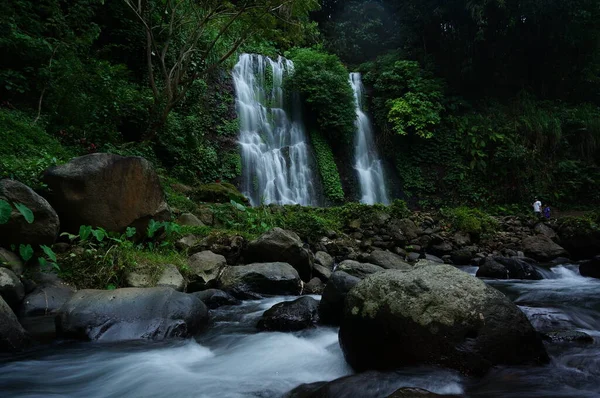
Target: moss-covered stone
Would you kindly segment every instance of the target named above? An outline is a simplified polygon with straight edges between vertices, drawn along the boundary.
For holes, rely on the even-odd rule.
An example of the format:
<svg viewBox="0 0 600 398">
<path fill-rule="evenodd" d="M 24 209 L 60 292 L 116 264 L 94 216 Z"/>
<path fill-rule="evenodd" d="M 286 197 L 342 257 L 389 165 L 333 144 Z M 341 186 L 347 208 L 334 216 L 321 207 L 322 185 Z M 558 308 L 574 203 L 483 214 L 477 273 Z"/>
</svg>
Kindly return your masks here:
<svg viewBox="0 0 600 398">
<path fill-rule="evenodd" d="M 193 199 L 200 202 L 221 203 L 228 203 L 232 200 L 240 204 L 249 205 L 248 199 L 232 184 L 224 182 L 216 182 L 214 183 L 204 184 L 197 188 L 192 194 Z"/>
</svg>

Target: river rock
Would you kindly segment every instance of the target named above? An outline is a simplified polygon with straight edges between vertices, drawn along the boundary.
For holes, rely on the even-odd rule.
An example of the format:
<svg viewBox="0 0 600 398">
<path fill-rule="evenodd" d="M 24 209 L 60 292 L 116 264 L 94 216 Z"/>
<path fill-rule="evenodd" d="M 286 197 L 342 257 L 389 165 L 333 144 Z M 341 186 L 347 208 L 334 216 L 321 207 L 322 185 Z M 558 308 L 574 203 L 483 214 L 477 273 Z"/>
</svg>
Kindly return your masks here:
<svg viewBox="0 0 600 398">
<path fill-rule="evenodd" d="M 200 299 L 209 309 L 214 309 L 218 308 L 222 306 L 231 305 L 238 305 L 242 302 L 237 299 L 230 294 L 224 291 L 217 289 L 209 289 L 198 292 L 190 293 Z"/>
<path fill-rule="evenodd" d="M 139 233 L 144 233 L 150 219 L 165 221 L 170 219 L 170 214 L 159 179 L 151 163 L 142 157 L 123 157 L 118 155 L 103 153 L 96 153 L 76 158 L 63 165 L 49 168 L 43 175 L 43 180 L 52 191 L 50 200 L 60 216 L 64 229 L 68 231 L 77 231 L 81 225 L 89 225 L 103 228 L 109 231 L 121 232 L 128 226 L 136 227 Z"/>
<path fill-rule="evenodd" d="M 523 239 L 522 244 L 522 249 L 526 256 L 541 262 L 547 262 L 562 256 L 568 256 L 567 251 L 562 247 L 552 241 L 551 239 L 544 235 L 536 235 L 534 236 L 529 236 Z"/>
<path fill-rule="evenodd" d="M 289 264 L 297 270 L 302 280 L 308 282 L 311 278 L 314 259 L 312 252 L 303 247 L 303 244 L 299 237 L 296 233 L 279 228 L 276 228 L 264 234 L 254 241 L 250 242 L 244 256 L 247 262 L 284 262 Z"/>
<path fill-rule="evenodd" d="M 534 226 L 534 230 L 536 233 L 544 235 L 550 239 L 554 241 L 558 238 L 558 236 L 554 230 L 549 226 L 546 224 L 542 222 L 540 222 Z"/>
<path fill-rule="evenodd" d="M 58 216 L 56 212 L 47 201 L 27 186 L 17 181 L 6 179 L 0 180 L 0 199 L 9 202 L 12 206 L 12 212 L 10 218 L 6 224 L 0 224 L 0 243 L 7 245 L 14 244 L 51 245 L 56 239 L 60 229 L 60 224 Z M 32 212 L 34 217 L 33 223 L 29 224 L 22 214 L 14 207 L 14 203 L 26 205 Z"/>
<path fill-rule="evenodd" d="M 46 274 L 40 273 L 37 277 L 37 286 L 29 293 L 25 297 L 22 302 L 18 313 L 20 318 L 54 315 L 71 297 L 75 293 L 75 289 L 70 286 L 53 274 Z"/>
<path fill-rule="evenodd" d="M 346 260 L 341 262 L 336 269 L 336 271 L 342 271 L 348 274 L 356 277 L 362 279 L 371 274 L 382 271 L 385 269 L 374 264 L 366 263 L 361 263 L 356 261 L 350 260 Z"/>
<path fill-rule="evenodd" d="M 582 276 L 591 277 L 600 279 L 600 256 L 597 256 L 592 259 L 581 263 L 579 267 L 579 271 Z"/>
<path fill-rule="evenodd" d="M 318 321 L 318 306 L 319 302 L 313 298 L 308 296 L 304 296 L 293 301 L 289 301 L 276 304 L 266 311 L 263 314 L 257 325 L 258 329 L 262 330 L 288 332 L 302 330 L 308 328 L 314 327 Z"/>
<path fill-rule="evenodd" d="M 432 365 L 455 369 L 469 375 L 481 375 L 495 365 L 541 364 L 549 360 L 541 339 L 525 315 L 503 294 L 479 280 L 451 266 L 442 265 L 419 267 L 409 272 L 390 270 L 369 276 L 352 289 L 347 297 L 339 334 L 340 343 L 347 361 L 357 372 L 370 369 L 387 370 L 403 366 Z"/>
<path fill-rule="evenodd" d="M 345 298 L 348 293 L 361 279 L 341 271 L 337 271 L 332 274 L 332 276 L 325 287 L 319 307 L 319 315 L 321 323 L 331 325 L 339 325 L 343 311 Z"/>
<path fill-rule="evenodd" d="M 332 272 L 330 269 L 324 266 L 315 263 L 313 266 L 313 275 L 319 278 L 324 282 L 327 282 L 331 276 Z"/>
<path fill-rule="evenodd" d="M 326 252 L 322 251 L 317 251 L 315 254 L 315 263 L 327 268 L 332 271 L 334 266 L 334 261 L 333 257 Z"/>
<path fill-rule="evenodd" d="M 290 264 L 279 262 L 272 263 L 259 263 L 242 266 L 229 266 L 224 269 L 219 279 L 218 284 L 221 289 L 229 292 L 239 299 L 255 299 L 259 298 L 263 295 L 300 295 L 302 288 L 301 281 L 297 271 Z"/>
<path fill-rule="evenodd" d="M 311 294 L 320 295 L 322 294 L 325 287 L 325 285 L 322 280 L 317 277 L 313 277 L 309 282 L 304 285 L 303 294 Z"/>
<path fill-rule="evenodd" d="M 545 333 L 543 335 L 544 339 L 548 340 L 554 343 L 594 343 L 594 338 L 586 333 L 578 331 L 557 331 Z"/>
<path fill-rule="evenodd" d="M 388 251 L 376 250 L 369 254 L 368 261 L 369 263 L 377 265 L 385 269 L 389 269 L 408 270 L 412 269 L 412 266 L 406 262 L 398 255 Z"/>
<path fill-rule="evenodd" d="M 467 248 L 461 248 L 453 251 L 452 250 L 451 257 L 450 257 L 454 265 L 469 265 L 471 262 L 472 257 L 473 259 L 473 252 Z"/>
<path fill-rule="evenodd" d="M 126 274 L 126 282 L 128 287 L 145 288 L 157 286 L 161 286 L 170 287 L 178 291 L 183 291 L 185 288 L 185 280 L 175 265 L 169 264 L 163 265 L 159 271 L 148 267 L 141 267 Z"/>
<path fill-rule="evenodd" d="M 0 296 L 0 352 L 13 352 L 18 351 L 26 347 L 29 342 L 29 337 L 18 321 L 16 316 L 6 302 Z"/>
<path fill-rule="evenodd" d="M 521 258 L 511 258 L 499 256 L 487 257 L 480 266 L 476 274 L 477 277 L 485 277 L 499 279 L 514 279 L 537 280 L 543 279 L 543 277 L 537 269 L 533 265 Z"/>
<path fill-rule="evenodd" d="M 177 222 L 179 225 L 186 226 L 198 227 L 205 226 L 205 224 L 193 214 L 189 213 L 183 213 L 178 217 Z"/>
<path fill-rule="evenodd" d="M 208 321 L 208 311 L 205 305 L 196 297 L 164 287 L 142 289 L 136 288 L 126 288 L 114 290 L 80 290 L 62 308 L 56 322 L 59 335 L 70 338 L 95 341 L 114 341 L 143 339 L 162 340 L 167 338 L 192 336 L 199 332 Z"/>
<path fill-rule="evenodd" d="M 19 305 L 23 299 L 25 295 L 25 290 L 23 285 L 20 280 L 10 269 L 4 268 L 0 268 L 0 295 L 9 306 L 14 310 L 18 309 Z"/>
<path fill-rule="evenodd" d="M 185 251 L 190 249 L 198 243 L 198 239 L 195 235 L 191 234 L 188 234 L 177 240 L 175 244 L 176 248 L 182 251 Z"/>
<path fill-rule="evenodd" d="M 189 291 L 195 291 L 202 290 L 208 286 L 213 285 L 216 281 L 223 269 L 227 266 L 227 262 L 224 256 L 216 254 L 210 251 L 204 251 L 194 254 L 188 258 L 188 263 L 190 270 L 190 278 Z"/>
<path fill-rule="evenodd" d="M 302 384 L 286 394 L 283 398 L 393 398 L 426 398 L 441 397 L 454 398 L 459 396 L 453 395 L 438 395 L 422 389 L 402 387 L 407 384 L 407 380 L 392 372 L 382 373 L 380 372 L 370 371 L 343 377 L 329 382 L 319 382 L 307 384 Z"/>
<path fill-rule="evenodd" d="M 189 250 L 189 255 L 204 251 L 209 251 L 224 256 L 228 264 L 232 265 L 237 264 L 239 260 L 246 242 L 244 238 L 238 235 L 218 234 L 211 234 L 200 241 Z"/>
<path fill-rule="evenodd" d="M 24 265 L 19 256 L 14 253 L 3 248 L 0 248 L 0 267 L 4 267 L 9 269 L 13 272 L 18 276 L 22 275 L 24 271 Z"/>
</svg>

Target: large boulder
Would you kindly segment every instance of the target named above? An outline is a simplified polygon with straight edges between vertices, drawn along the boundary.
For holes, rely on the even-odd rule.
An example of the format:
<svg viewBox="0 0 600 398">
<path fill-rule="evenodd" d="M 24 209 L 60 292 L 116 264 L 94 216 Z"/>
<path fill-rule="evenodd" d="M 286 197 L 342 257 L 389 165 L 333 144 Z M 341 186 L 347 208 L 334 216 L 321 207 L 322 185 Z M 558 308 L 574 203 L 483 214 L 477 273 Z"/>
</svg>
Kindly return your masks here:
<svg viewBox="0 0 600 398">
<path fill-rule="evenodd" d="M 511 258 L 499 256 L 487 257 L 479 267 L 476 274 L 477 277 L 483 277 L 499 279 L 514 279 L 537 280 L 543 279 L 542 274 L 530 263 L 520 258 Z"/>
<path fill-rule="evenodd" d="M 189 291 L 195 291 L 202 290 L 208 286 L 213 285 L 223 269 L 227 266 L 227 262 L 224 256 L 216 254 L 210 251 L 203 251 L 192 255 L 188 259 L 188 264 L 190 271 L 190 280 Z"/>
<path fill-rule="evenodd" d="M 503 294 L 474 277 L 451 266 L 441 265 L 421 267 L 409 272 L 386 271 L 369 276 L 358 284 L 347 296 L 339 336 L 346 360 L 357 371 L 372 369 L 384 370 L 413 365 L 434 365 L 455 369 L 469 375 L 481 375 L 495 365 L 537 364 L 547 362 L 548 357 L 541 339 L 523 312 Z"/>
<path fill-rule="evenodd" d="M 18 321 L 16 316 L 6 302 L 0 296 L 0 352 L 14 352 L 23 349 L 29 342 L 29 337 Z"/>
<path fill-rule="evenodd" d="M 126 288 L 114 290 L 81 290 L 67 301 L 57 317 L 57 332 L 64 337 L 95 341 L 113 341 L 143 339 L 159 340 L 176 337 L 189 337 L 199 332 L 208 320 L 208 311 L 205 305 L 196 297 L 164 287 L 142 289 L 138 288 Z"/>
<path fill-rule="evenodd" d="M 247 262 L 285 262 L 291 265 L 297 270 L 302 280 L 307 282 L 311 279 L 314 257 L 310 251 L 303 247 L 303 243 L 296 233 L 279 228 L 276 228 L 264 234 L 254 241 L 250 242 L 244 256 Z"/>
<path fill-rule="evenodd" d="M 214 309 L 218 308 L 222 306 L 231 305 L 238 305 L 242 302 L 237 299 L 230 294 L 224 291 L 217 289 L 209 289 L 198 292 L 190 293 L 200 299 L 209 309 Z"/>
<path fill-rule="evenodd" d="M 526 256 L 541 262 L 548 262 L 558 257 L 568 257 L 569 253 L 565 249 L 554 242 L 548 237 L 545 235 L 540 234 L 533 236 L 529 236 L 523 239 L 521 244 L 522 250 Z"/>
<path fill-rule="evenodd" d="M 219 277 L 218 284 L 221 289 L 231 293 L 236 297 L 242 299 L 255 299 L 259 298 L 263 295 L 300 295 L 302 288 L 302 282 L 296 270 L 290 264 L 279 262 L 272 263 L 259 263 L 242 266 L 227 266 Z"/>
<path fill-rule="evenodd" d="M 324 289 L 319 307 L 319 312 L 320 322 L 324 324 L 335 325 L 339 325 L 343 311 L 345 298 L 348 293 L 361 279 L 357 277 L 348 274 L 342 271 L 335 271 L 332 275 Z"/>
<path fill-rule="evenodd" d="M 334 261 L 333 257 L 326 252 L 321 251 L 317 251 L 315 254 L 315 263 L 327 268 L 332 271 L 334 267 Z"/>
<path fill-rule="evenodd" d="M 136 227 L 138 232 L 145 231 L 150 219 L 161 221 L 170 219 L 170 214 L 159 179 L 151 163 L 142 157 L 126 157 L 103 153 L 97 153 L 76 158 L 63 165 L 50 168 L 43 174 L 43 180 L 51 190 L 50 200 L 60 216 L 64 229 L 70 231 L 77 231 L 81 225 L 89 225 L 119 232 L 130 226 Z"/>
<path fill-rule="evenodd" d="M 126 282 L 128 287 L 146 288 L 148 287 L 161 286 L 170 287 L 178 291 L 183 291 L 186 286 L 185 280 L 175 265 L 171 264 L 166 264 L 158 267 L 139 267 L 126 274 Z"/>
<path fill-rule="evenodd" d="M 352 260 L 346 260 L 341 262 L 336 269 L 336 271 L 342 271 L 348 274 L 362 279 L 371 274 L 382 271 L 385 269 L 374 264 L 366 263 L 362 263 Z"/>
<path fill-rule="evenodd" d="M 412 266 L 403 260 L 403 258 L 396 254 L 388 251 L 378 250 L 374 250 L 369 256 L 367 262 L 377 265 L 385 269 L 389 269 L 408 270 L 412 269 Z"/>
<path fill-rule="evenodd" d="M 13 310 L 17 309 L 19 305 L 23 299 L 25 295 L 25 290 L 23 285 L 18 277 L 10 270 L 6 268 L 0 268 L 0 295 L 4 300 Z"/>
<path fill-rule="evenodd" d="M 246 243 L 245 239 L 242 236 L 216 233 L 218 234 L 211 234 L 193 245 L 188 252 L 191 255 L 203 251 L 209 251 L 224 256 L 228 264 L 232 265 L 237 264 L 242 252 L 242 250 Z"/>
<path fill-rule="evenodd" d="M 594 258 L 581 263 L 579 267 L 579 271 L 582 276 L 591 277 L 600 279 L 600 256 L 595 256 Z"/>
<path fill-rule="evenodd" d="M 25 297 L 22 301 L 19 312 L 19 318 L 44 316 L 56 314 L 66 301 L 68 301 L 75 292 L 75 289 L 60 279 L 56 275 L 49 273 L 40 273 L 36 276 L 37 282 L 35 288 L 29 293 Z"/>
<path fill-rule="evenodd" d="M 264 312 L 257 325 L 258 329 L 263 330 L 288 332 L 301 330 L 314 327 L 318 321 L 318 306 L 319 302 L 313 298 L 308 296 L 304 296 L 293 301 L 279 303 Z"/>
<path fill-rule="evenodd" d="M 28 207 L 32 212 L 35 220 L 30 224 L 20 212 L 13 206 L 9 221 L 4 224 L 0 224 L 0 242 L 5 245 L 16 244 L 30 244 L 34 245 L 43 244 L 48 245 L 53 243 L 59 234 L 60 226 L 58 215 L 46 200 L 22 183 L 13 180 L 5 179 L 0 180 L 0 199 L 8 202 L 11 204 L 22 204 Z"/>
</svg>

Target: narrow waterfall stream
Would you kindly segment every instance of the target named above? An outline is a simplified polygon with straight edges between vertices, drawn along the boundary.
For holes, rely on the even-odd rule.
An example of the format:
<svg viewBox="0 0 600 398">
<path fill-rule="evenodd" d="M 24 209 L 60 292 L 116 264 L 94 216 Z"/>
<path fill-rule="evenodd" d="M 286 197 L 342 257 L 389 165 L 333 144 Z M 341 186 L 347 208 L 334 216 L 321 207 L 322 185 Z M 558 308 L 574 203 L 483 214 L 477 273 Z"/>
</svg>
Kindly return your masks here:
<svg viewBox="0 0 600 398">
<path fill-rule="evenodd" d="M 262 313 L 276 303 L 294 297 L 275 297 L 256 301 L 246 301 L 241 306 L 224 307 L 211 311 L 211 325 L 195 339 L 160 342 L 128 342 L 117 344 L 84 343 L 70 344 L 58 342 L 50 346 L 13 357 L 0 358 L 0 389 L 2 397 L 77 397 L 88 398 L 121 397 L 145 397 L 246 398 L 251 397 L 276 398 L 300 384 L 335 379 L 353 373 L 346 364 L 337 340 L 337 329 L 323 326 L 295 333 L 258 332 L 255 325 Z M 347 397 L 384 398 L 399 387 L 414 386 L 442 394 L 462 394 L 466 397 L 505 398 L 558 397 L 589 398 L 600 397 L 600 280 L 580 277 L 576 266 L 557 266 L 545 273 L 545 279 L 537 281 L 513 280 L 488 281 L 491 285 L 502 291 L 517 303 L 540 333 L 555 330 L 583 331 L 595 339 L 589 343 L 566 342 L 546 344 L 552 361 L 546 366 L 497 367 L 482 378 L 467 378 L 453 371 L 424 367 L 411 367 L 392 372 L 370 375 L 363 380 L 349 384 Z M 465 267 L 464 272 L 474 273 L 473 267 Z"/>
<path fill-rule="evenodd" d="M 293 71 L 293 62 L 280 57 L 276 60 L 258 54 L 242 54 L 234 68 L 233 75 L 236 94 L 236 104 L 240 125 L 239 141 L 242 154 L 242 180 L 241 189 L 254 206 L 273 203 L 284 204 L 316 205 L 315 180 L 309 162 L 309 150 L 306 136 L 300 115 L 300 102 L 296 95 L 284 93 L 283 82 L 286 76 Z"/>
<path fill-rule="evenodd" d="M 361 203 L 370 204 L 381 203 L 386 204 L 390 203 L 387 191 L 382 162 L 377 153 L 373 138 L 372 127 L 369 119 L 363 110 L 363 86 L 360 73 L 350 73 L 349 80 L 354 93 L 357 117 L 355 124 L 356 128 L 355 145 L 355 169 L 357 170 L 361 192 Z"/>
</svg>

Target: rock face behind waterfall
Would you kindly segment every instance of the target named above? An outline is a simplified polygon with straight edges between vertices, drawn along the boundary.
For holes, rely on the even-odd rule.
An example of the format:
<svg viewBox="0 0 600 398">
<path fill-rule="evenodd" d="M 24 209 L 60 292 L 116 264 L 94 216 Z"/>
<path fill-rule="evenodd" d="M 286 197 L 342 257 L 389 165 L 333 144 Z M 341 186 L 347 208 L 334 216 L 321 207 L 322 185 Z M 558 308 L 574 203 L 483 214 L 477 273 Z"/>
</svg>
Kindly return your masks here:
<svg viewBox="0 0 600 398">
<path fill-rule="evenodd" d="M 140 157 L 126 157 L 103 153 L 97 153 L 76 158 L 66 164 L 50 168 L 44 173 L 43 180 L 53 192 L 50 199 L 58 213 L 65 230 L 76 231 L 80 225 L 91 225 L 95 227 L 102 227 L 110 231 L 122 231 L 128 226 L 137 227 L 139 232 L 145 229 L 150 219 L 167 220 L 170 215 L 158 177 L 149 161 Z"/>
<path fill-rule="evenodd" d="M 254 241 L 250 242 L 244 256 L 248 262 L 284 262 L 293 266 L 298 272 L 302 280 L 308 282 L 311 278 L 314 256 L 309 250 L 303 247 L 303 243 L 296 233 L 279 228 L 276 228 L 264 234 Z"/>
<path fill-rule="evenodd" d="M 390 270 L 375 274 L 361 281 L 347 296 L 339 336 L 344 355 L 351 366 L 358 371 L 373 369 L 383 370 L 412 365 L 435 365 L 456 369 L 466 374 L 476 375 L 484 373 L 494 365 L 512 365 L 545 363 L 548 359 L 543 343 L 525 315 L 506 297 L 498 291 L 475 278 L 450 266 L 441 265 L 418 267 L 414 270 L 406 272 Z"/>
<path fill-rule="evenodd" d="M 74 294 L 63 306 L 57 319 L 57 332 L 64 337 L 86 340 L 115 341 L 141 339 L 163 340 L 167 338 L 192 336 L 201 330 L 208 320 L 208 309 L 197 297 L 163 287 L 155 288 L 126 288 L 109 291 L 105 290 L 82 290 Z"/>
</svg>

